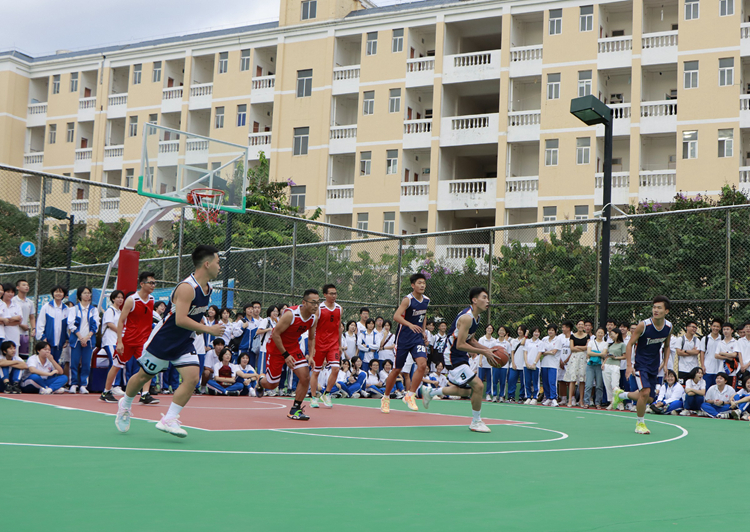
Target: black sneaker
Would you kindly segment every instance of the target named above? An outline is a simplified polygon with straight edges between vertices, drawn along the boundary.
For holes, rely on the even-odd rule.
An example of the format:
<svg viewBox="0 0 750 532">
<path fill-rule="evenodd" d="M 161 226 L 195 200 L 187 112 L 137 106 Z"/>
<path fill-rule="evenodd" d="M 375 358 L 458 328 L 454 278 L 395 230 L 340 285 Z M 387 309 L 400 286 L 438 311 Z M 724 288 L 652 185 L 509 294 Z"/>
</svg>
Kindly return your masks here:
<svg viewBox="0 0 750 532">
<path fill-rule="evenodd" d="M 227 392 L 227 395 L 232 396 L 238 396 L 240 395 L 240 391 L 234 390 L 235 391 L 231 391 Z"/>
<path fill-rule="evenodd" d="M 157 404 L 161 401 L 158 400 L 153 397 L 148 393 L 142 395 L 139 401 L 140 404 L 148 405 Z"/>
<path fill-rule="evenodd" d="M 303 407 L 298 408 L 300 409 L 293 410 L 289 412 L 287 416 L 289 419 L 296 420 L 307 421 L 311 418 L 304 413 L 303 408 Z"/>
<path fill-rule="evenodd" d="M 108 403 L 118 403 L 119 401 L 110 391 L 105 393 L 104 392 L 100 395 L 99 400 Z"/>
<path fill-rule="evenodd" d="M 12 385 L 12 389 L 11 393 L 14 394 L 21 394 L 23 393 L 21 387 L 19 383 L 15 383 Z"/>
<path fill-rule="evenodd" d="M 263 397 L 265 392 L 264 388 L 262 386 L 258 385 L 255 390 L 256 390 L 256 397 Z"/>
</svg>

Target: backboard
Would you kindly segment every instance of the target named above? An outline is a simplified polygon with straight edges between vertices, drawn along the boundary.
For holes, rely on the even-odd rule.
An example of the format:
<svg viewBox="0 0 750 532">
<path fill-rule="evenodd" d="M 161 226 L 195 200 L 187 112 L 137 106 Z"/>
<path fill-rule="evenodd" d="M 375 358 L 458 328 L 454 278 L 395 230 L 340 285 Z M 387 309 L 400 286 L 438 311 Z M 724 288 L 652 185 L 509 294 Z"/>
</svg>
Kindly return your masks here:
<svg viewBox="0 0 750 532">
<path fill-rule="evenodd" d="M 141 164 L 141 173 L 138 180 L 138 194 L 151 198 L 188 203 L 187 197 L 191 190 L 201 188 L 211 188 L 226 191 L 221 209 L 228 212 L 244 212 L 247 185 L 248 147 L 154 124 L 149 123 L 144 125 Z"/>
</svg>

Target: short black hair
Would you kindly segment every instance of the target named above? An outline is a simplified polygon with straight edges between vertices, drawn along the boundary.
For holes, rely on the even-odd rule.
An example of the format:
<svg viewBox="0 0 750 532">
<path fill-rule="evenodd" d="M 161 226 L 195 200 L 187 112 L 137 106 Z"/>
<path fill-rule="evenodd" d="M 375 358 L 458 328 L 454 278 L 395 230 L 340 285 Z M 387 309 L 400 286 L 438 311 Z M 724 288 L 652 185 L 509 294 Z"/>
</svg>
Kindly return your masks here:
<svg viewBox="0 0 750 532">
<path fill-rule="evenodd" d="M 221 350 L 218 356 L 220 362 L 223 362 L 223 356 L 228 353 L 229 353 L 231 357 L 232 354 L 231 350 L 227 347 L 225 347 L 225 348 Z M 230 359 L 230 364 L 231 362 L 231 358 Z"/>
<path fill-rule="evenodd" d="M 322 290 L 323 294 L 327 294 L 330 289 L 336 289 L 336 285 L 330 283 L 328 284 L 323 285 Z"/>
<path fill-rule="evenodd" d="M 10 292 L 8 291 L 15 293 L 15 285 L 11 283 L 3 283 L 2 286 L 3 291 L 6 292 Z"/>
<path fill-rule="evenodd" d="M 242 362 L 241 361 L 243 357 L 247 357 L 249 364 L 250 359 L 250 355 L 248 351 L 245 351 L 241 352 L 238 358 L 238 362 Z M 223 354 L 223 351 L 222 352 Z"/>
<path fill-rule="evenodd" d="M 219 314 L 219 318 L 221 318 L 221 317 L 225 311 L 229 313 L 230 318 L 234 315 L 233 310 L 227 307 L 223 307 L 225 308 L 220 309 Z"/>
<path fill-rule="evenodd" d="M 215 337 L 213 341 L 214 347 L 217 345 L 226 345 L 226 344 L 225 340 L 221 337 Z"/>
<path fill-rule="evenodd" d="M 617 325 L 614 319 L 610 318 L 608 320 L 607 318 L 606 324 L 610 324 L 610 323 L 616 326 L 618 326 Z"/>
<path fill-rule="evenodd" d="M 379 359 L 372 359 L 368 364 L 368 368 L 371 369 L 372 369 L 372 364 L 374 363 L 378 364 L 378 367 L 380 367 L 380 364 Z"/>
<path fill-rule="evenodd" d="M 676 385 L 679 381 L 678 377 L 676 373 L 673 369 L 668 369 L 666 375 L 665 373 L 664 382 L 666 382 L 666 376 L 671 374 L 674 377 Z"/>
<path fill-rule="evenodd" d="M 375 320 L 371 318 L 368 318 L 365 322 L 365 326 L 369 325 L 371 322 L 374 326 L 375 324 Z"/>
<path fill-rule="evenodd" d="M 319 292 L 315 289 L 311 289 L 308 289 L 303 292 L 303 299 L 307 298 L 310 295 L 319 295 Z"/>
<path fill-rule="evenodd" d="M 590 319 L 584 319 L 584 324 L 591 324 L 593 327 L 594 322 Z"/>
<path fill-rule="evenodd" d="M 383 326 L 385 327 L 386 324 L 392 327 L 393 324 L 392 324 L 391 320 L 384 320 Z"/>
<path fill-rule="evenodd" d="M 87 290 L 91 293 L 93 298 L 93 290 L 88 286 L 79 286 L 76 291 L 76 300 L 80 301 L 81 294 L 86 290 Z"/>
<path fill-rule="evenodd" d="M 483 287 L 475 287 L 470 290 L 469 295 L 469 300 L 470 304 L 473 300 L 473 299 L 478 297 L 483 293 L 488 293 L 487 289 Z"/>
<path fill-rule="evenodd" d="M 426 281 L 426 277 L 425 274 L 421 273 L 414 273 L 409 277 L 410 284 L 414 284 L 419 280 L 421 279 Z"/>
<path fill-rule="evenodd" d="M 27 282 L 25 283 L 29 284 L 27 280 L 22 278 L 16 281 L 15 285 L 17 288 L 19 284 L 23 282 Z"/>
<path fill-rule="evenodd" d="M 351 321 L 347 322 L 345 331 L 349 331 L 348 330 L 351 325 L 351 324 L 355 324 L 355 326 L 357 322 L 353 320 L 349 320 Z"/>
<path fill-rule="evenodd" d="M 652 305 L 658 303 L 663 303 L 664 305 L 666 310 L 669 310 L 671 305 L 669 298 L 663 295 L 658 295 L 654 297 L 652 301 Z"/>
<path fill-rule="evenodd" d="M 217 305 L 210 305 L 207 311 L 206 312 L 206 316 L 208 316 L 208 312 L 213 309 L 215 313 L 215 316 L 217 320 L 220 319 L 220 313 L 219 309 Z"/>
<path fill-rule="evenodd" d="M 525 336 L 528 331 L 527 327 L 524 325 L 520 325 L 516 328 L 519 329 L 520 328 Z"/>
<path fill-rule="evenodd" d="M 156 277 L 155 273 L 150 271 L 144 271 L 139 274 L 138 281 L 139 285 L 140 284 L 147 281 L 148 278 L 151 277 L 155 279 Z"/>
<path fill-rule="evenodd" d="M 716 374 L 716 378 L 720 377 L 720 376 L 726 381 L 724 382 L 729 382 L 729 377 L 727 373 L 725 372 L 720 372 Z"/>
<path fill-rule="evenodd" d="M 551 323 L 546 326 L 547 331 L 551 330 L 551 329 L 555 331 L 556 335 L 558 331 L 558 329 L 557 324 Z"/>
<path fill-rule="evenodd" d="M 688 320 L 685 325 L 686 327 L 690 325 L 695 325 L 697 328 L 697 324 L 696 322 L 692 320 Z M 743 326 L 743 329 L 748 323 L 747 321 Z"/>
<path fill-rule="evenodd" d="M 536 327 L 532 327 L 531 332 L 532 336 L 534 332 L 539 332 L 541 335 L 541 331 L 540 328 L 535 326 Z"/>
<path fill-rule="evenodd" d="M 248 308 L 250 308 L 252 309 L 253 304 L 251 303 L 246 303 L 243 307 L 243 314 L 246 314 Z"/>
<path fill-rule="evenodd" d="M 164 305 L 165 309 L 167 305 L 166 302 L 162 301 L 155 301 L 154 304 L 154 310 L 156 310 L 159 305 Z"/>
<path fill-rule="evenodd" d="M 7 350 L 11 347 L 16 347 L 16 343 L 10 340 L 5 340 L 7 341 L 3 341 L 0 345 L 0 351 L 4 354 L 6 354 Z"/>
<path fill-rule="evenodd" d="M 48 346 L 49 346 L 49 343 L 45 341 L 38 341 L 35 345 L 35 352 L 37 352 L 37 353 Z"/>
<path fill-rule="evenodd" d="M 699 365 L 691 370 L 689 374 L 689 378 L 694 379 L 698 372 L 699 371 L 703 372 L 703 370 Z"/>
<path fill-rule="evenodd" d="M 119 290 L 114 290 L 110 295 L 109 299 L 110 299 L 111 302 L 114 302 L 116 298 L 120 295 L 122 295 L 124 298 L 124 294 L 123 291 Z"/>
<path fill-rule="evenodd" d="M 732 330 L 734 330 L 734 326 L 729 322 L 725 322 L 722 324 L 722 328 L 727 327 L 728 327 Z"/>
<path fill-rule="evenodd" d="M 251 306 L 259 305 L 257 306 L 262 307 L 262 303 L 258 301 L 253 301 L 251 302 Z"/>
<path fill-rule="evenodd" d="M 68 292 L 67 288 L 66 288 L 61 285 L 56 285 L 52 287 L 50 291 L 50 295 L 54 297 L 54 293 L 59 290 L 61 290 L 65 296 Z"/>
<path fill-rule="evenodd" d="M 572 330 L 574 326 L 572 320 L 567 319 L 569 320 L 564 320 L 561 325 L 567 327 Z"/>
<path fill-rule="evenodd" d="M 715 324 L 713 323 L 718 323 L 720 327 L 723 325 L 723 321 L 721 319 L 717 318 L 713 318 L 711 322 L 711 325 Z"/>
<path fill-rule="evenodd" d="M 196 268 L 200 267 L 207 259 L 212 258 L 215 254 L 219 253 L 219 249 L 214 246 L 208 245 L 198 245 L 193 252 L 191 256 L 193 263 Z"/>
<path fill-rule="evenodd" d="M 742 326 L 742 330 L 743 329 L 749 325 L 750 325 L 750 322 L 744 322 Z M 690 323 L 692 322 L 688 322 L 688 324 Z"/>
<path fill-rule="evenodd" d="M 277 306 L 276 305 L 272 305 L 270 306 L 269 306 L 266 313 L 267 317 L 270 317 L 274 309 L 279 310 Z"/>
<path fill-rule="evenodd" d="M 360 308 L 359 313 L 361 316 L 362 312 L 367 312 L 369 314 L 370 311 L 368 307 L 364 307 Z"/>
</svg>

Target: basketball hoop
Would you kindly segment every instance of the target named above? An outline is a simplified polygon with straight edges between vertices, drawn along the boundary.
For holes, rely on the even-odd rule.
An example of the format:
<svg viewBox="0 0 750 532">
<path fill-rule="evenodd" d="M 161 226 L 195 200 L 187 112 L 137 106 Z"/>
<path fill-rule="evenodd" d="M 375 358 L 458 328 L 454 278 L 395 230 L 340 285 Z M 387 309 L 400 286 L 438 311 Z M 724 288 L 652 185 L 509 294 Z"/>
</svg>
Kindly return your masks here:
<svg viewBox="0 0 750 532">
<path fill-rule="evenodd" d="M 225 191 L 219 189 L 205 188 L 191 190 L 187 197 L 188 203 L 195 206 L 198 212 L 196 219 L 200 222 L 206 222 L 210 225 L 219 221 L 219 211 L 223 203 Z"/>
</svg>

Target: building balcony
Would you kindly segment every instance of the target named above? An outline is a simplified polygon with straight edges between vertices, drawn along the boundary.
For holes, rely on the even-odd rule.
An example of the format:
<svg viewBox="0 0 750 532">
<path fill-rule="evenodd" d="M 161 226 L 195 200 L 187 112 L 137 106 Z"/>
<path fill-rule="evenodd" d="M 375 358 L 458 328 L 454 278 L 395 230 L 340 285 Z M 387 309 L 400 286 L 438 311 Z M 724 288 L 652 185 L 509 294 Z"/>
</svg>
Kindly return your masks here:
<svg viewBox="0 0 750 532">
<path fill-rule="evenodd" d="M 338 126 L 334 126 L 330 129 L 329 152 L 332 155 L 346 153 L 355 153 L 356 149 L 357 135 L 357 124 L 352 125 Z"/>
<path fill-rule="evenodd" d="M 75 218 L 76 222 L 79 221 L 84 220 L 88 217 L 89 199 L 75 199 L 71 201 L 71 213 Z"/>
<path fill-rule="evenodd" d="M 201 84 L 195 84 L 190 86 L 189 106 L 189 110 L 207 109 L 211 109 L 212 105 L 212 101 L 213 83 L 205 83 Z"/>
<path fill-rule="evenodd" d="M 508 119 L 507 142 L 534 141 L 539 141 L 540 130 L 541 110 L 509 112 Z"/>
<path fill-rule="evenodd" d="M 41 169 L 43 165 L 44 159 L 44 152 L 35 152 L 33 153 L 28 153 L 24 155 L 24 168 L 35 169 Z"/>
<path fill-rule="evenodd" d="M 631 103 L 623 103 L 621 104 L 609 104 L 609 106 L 612 110 L 613 118 L 613 136 L 630 136 L 631 116 Z M 604 136 L 604 125 L 596 125 L 597 131 L 597 136 L 602 137 Z"/>
<path fill-rule="evenodd" d="M 543 45 L 538 45 L 515 47 L 511 48 L 510 55 L 511 55 L 509 73 L 510 77 L 539 76 L 542 71 L 542 65 Z"/>
<path fill-rule="evenodd" d="M 122 168 L 123 163 L 124 145 L 115 145 L 113 146 L 106 146 L 104 149 L 103 170 L 105 171 L 118 170 Z"/>
<path fill-rule="evenodd" d="M 640 171 L 639 178 L 638 202 L 651 201 L 661 203 L 671 203 L 677 191 L 676 182 L 676 170 L 664 169 L 666 170 L 646 171 Z"/>
<path fill-rule="evenodd" d="M 406 70 L 406 87 L 408 88 L 433 85 L 434 81 L 435 61 L 434 57 L 422 57 L 422 58 L 407 59 Z"/>
<path fill-rule="evenodd" d="M 419 120 L 408 120 L 404 121 L 403 149 L 429 148 L 431 144 L 432 128 L 432 119 L 421 119 Z"/>
<path fill-rule="evenodd" d="M 740 191 L 747 195 L 750 195 L 750 166 L 746 166 L 744 167 L 740 167 L 739 172 L 739 187 Z"/>
<path fill-rule="evenodd" d="M 456 269 L 462 268 L 468 258 L 473 259 L 484 264 L 485 258 L 489 253 L 489 244 L 453 244 L 445 246 L 444 259 L 446 263 Z"/>
<path fill-rule="evenodd" d="M 539 180 L 538 176 L 525 176 L 519 177 L 506 178 L 505 201 L 505 209 L 516 208 L 537 208 L 538 204 L 538 184 Z"/>
<path fill-rule="evenodd" d="M 74 172 L 79 173 L 86 173 L 91 171 L 91 167 L 93 150 L 92 148 L 84 148 L 82 149 L 76 149 L 75 152 L 74 168 Z"/>
<path fill-rule="evenodd" d="M 266 103 L 271 103 L 274 101 L 275 79 L 275 75 L 270 75 L 266 76 L 255 77 L 252 79 L 251 102 L 253 104 Z"/>
<path fill-rule="evenodd" d="M 452 83 L 499 79 L 501 70 L 500 58 L 501 50 L 494 50 L 445 56 L 443 67 L 443 83 Z"/>
<path fill-rule="evenodd" d="M 482 179 L 463 179 L 438 181 L 438 187 L 437 206 L 438 210 L 464 210 L 495 209 L 497 196 L 497 178 L 484 178 Z"/>
<path fill-rule="evenodd" d="M 335 67 L 333 70 L 332 95 L 350 94 L 359 92 L 360 65 L 353 65 L 351 66 Z"/>
<path fill-rule="evenodd" d="M 472 115 L 442 118 L 441 123 L 440 145 L 444 147 L 447 146 L 456 146 L 482 144 L 496 144 L 498 141 L 499 113 L 491 113 L 493 114 Z"/>
<path fill-rule="evenodd" d="M 354 184 L 348 185 L 332 185 L 327 187 L 326 215 L 343 214 L 351 214 L 353 209 Z"/>
<path fill-rule="evenodd" d="M 158 166 L 162 167 L 165 166 L 177 166 L 178 162 L 180 147 L 180 139 L 175 140 L 167 140 L 159 141 L 158 146 Z"/>
<path fill-rule="evenodd" d="M 612 172 L 612 204 L 623 205 L 628 205 L 630 200 L 629 193 L 629 172 Z M 595 173 L 595 186 L 594 205 L 603 205 L 603 173 Z"/>
<path fill-rule="evenodd" d="M 20 203 L 19 207 L 21 211 L 29 217 L 36 216 L 40 214 L 40 201 L 34 202 L 24 202 Z"/>
<path fill-rule="evenodd" d="M 79 99 L 78 118 L 78 122 L 94 121 L 96 113 L 96 97 L 81 98 Z"/>
<path fill-rule="evenodd" d="M 42 126 L 46 125 L 47 109 L 47 103 L 42 103 L 30 104 L 27 109 L 27 127 L 33 127 Z"/>
<path fill-rule="evenodd" d="M 162 113 L 175 112 L 181 112 L 183 95 L 183 87 L 168 87 L 170 88 L 163 88 L 161 109 Z"/>
<path fill-rule="evenodd" d="M 750 95 L 742 94 L 740 96 L 740 127 L 745 128 L 750 127 Z"/>
<path fill-rule="evenodd" d="M 632 35 L 627 36 L 599 39 L 598 44 L 598 48 L 597 65 L 598 69 L 631 67 L 632 63 Z"/>
<path fill-rule="evenodd" d="M 263 151 L 266 158 L 270 158 L 271 140 L 272 136 L 271 132 L 259 132 L 255 133 L 250 133 L 248 137 L 249 145 L 249 160 L 259 160 L 259 152 Z"/>
<path fill-rule="evenodd" d="M 413 182 L 409 183 L 401 183 L 400 212 L 420 212 L 428 210 L 429 202 L 429 190 L 430 186 L 428 182 Z"/>
<path fill-rule="evenodd" d="M 662 101 L 641 102 L 640 122 L 641 134 L 665 133 L 676 132 L 677 110 L 677 100 L 666 100 Z"/>
<path fill-rule="evenodd" d="M 671 63 L 677 63 L 678 43 L 678 31 L 669 31 L 667 32 L 648 33 L 642 35 L 642 46 L 641 63 L 643 66 L 648 65 Z"/>
<path fill-rule="evenodd" d="M 207 164 L 209 152 L 209 141 L 205 139 L 195 138 L 189 138 L 186 140 L 185 151 L 185 164 Z"/>
<path fill-rule="evenodd" d="M 107 119 L 122 118 L 126 116 L 128 96 L 126 92 L 125 94 L 113 94 L 108 96 Z"/>
<path fill-rule="evenodd" d="M 741 56 L 750 56 L 750 22 L 741 23 L 740 32 L 740 50 Z"/>
<path fill-rule="evenodd" d="M 108 198 L 102 197 L 100 203 L 100 211 L 99 216 L 100 220 L 106 223 L 112 223 L 117 221 L 120 217 L 119 209 L 120 205 L 120 197 L 112 197 Z"/>
</svg>

